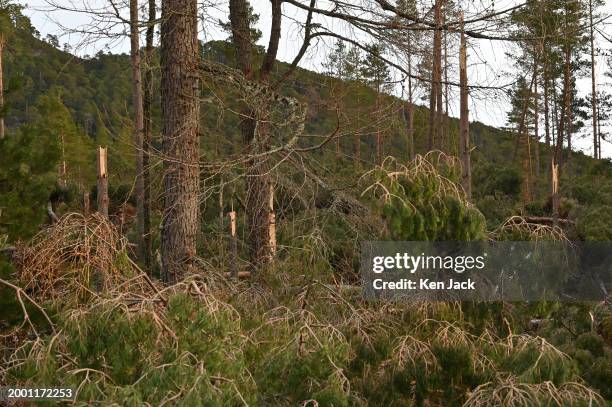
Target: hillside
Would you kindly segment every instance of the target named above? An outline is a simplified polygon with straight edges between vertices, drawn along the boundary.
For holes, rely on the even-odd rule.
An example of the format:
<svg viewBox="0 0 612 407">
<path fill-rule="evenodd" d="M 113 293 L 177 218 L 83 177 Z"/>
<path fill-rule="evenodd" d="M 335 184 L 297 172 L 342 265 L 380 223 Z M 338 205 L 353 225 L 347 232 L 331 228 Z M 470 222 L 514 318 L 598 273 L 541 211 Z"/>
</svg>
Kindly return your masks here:
<svg viewBox="0 0 612 407">
<path fill-rule="evenodd" d="M 111 144 L 111 150 L 124 151 L 129 150 L 131 104 L 129 56 L 101 53 L 89 58 L 81 59 L 37 38 L 30 32 L 22 31 L 8 47 L 6 67 L 10 85 L 8 92 L 9 110 L 6 118 L 9 128 L 16 129 L 36 115 L 36 101 L 43 95 L 57 90 L 78 129 L 96 144 Z M 383 154 L 401 158 L 406 156 L 406 126 L 402 111 L 403 107 L 398 99 L 386 95 L 379 103 L 383 116 L 376 113 L 375 94 L 370 87 L 357 83 L 346 82 L 299 68 L 283 91 L 284 95 L 299 98 L 309 107 L 305 133 L 320 136 L 331 134 L 338 124 L 342 130 L 340 145 L 342 158 L 339 162 L 332 153 L 336 148 L 331 142 L 325 148 L 328 158 L 320 163 L 332 173 L 341 165 L 352 169 L 355 148 L 352 132 L 359 131 L 361 135 L 361 159 L 366 167 L 375 163 L 375 133 L 377 129 L 383 129 Z M 513 162 L 516 135 L 473 121 L 470 128 L 474 151 L 475 195 L 480 198 L 488 197 L 482 205 L 491 206 L 490 198 L 500 191 L 504 195 L 518 195 L 516 184 L 520 185 L 520 180 L 514 179 L 515 186 L 491 186 L 491 169 L 501 173 L 501 177 L 519 177 L 520 164 Z M 208 155 L 225 145 L 223 153 L 239 152 L 240 138 L 237 123 L 231 116 L 222 123 L 222 128 L 217 128 L 218 105 L 203 103 L 202 140 L 203 154 Z M 204 57 L 233 65 L 233 50 L 229 43 L 214 42 L 202 46 Z M 417 153 L 425 151 L 428 109 L 418 105 L 415 115 L 415 147 Z M 605 163 L 595 164 L 592 159 L 579 152 L 573 152 L 570 174 L 577 176 L 589 174 L 592 166 L 607 167 Z M 449 153 L 456 152 L 456 140 L 459 124 L 456 118 L 446 118 L 449 135 Z M 545 145 L 541 143 L 540 173 L 548 171 L 548 158 Z M 129 178 L 125 172 L 131 164 L 122 162 L 120 167 L 113 172 L 124 182 Z M 277 63 L 275 72 L 278 78 L 288 68 L 286 63 Z M 549 186 L 540 184 L 538 196 L 544 199 Z M 158 98 L 154 109 L 156 124 L 161 118 Z M 499 222 L 503 216 L 499 212 L 494 219 Z M 304 137 L 303 143 L 310 143 L 309 137 Z M 562 183 L 562 188 L 568 188 L 567 183 Z M 504 216 L 510 213 L 507 209 Z"/>
<path fill-rule="evenodd" d="M 414 105 L 414 157 L 410 153 L 407 103 L 390 95 L 388 70 L 377 44 L 347 50 L 339 41 L 324 66 L 329 75 L 308 71 L 275 60 L 276 51 L 255 46 L 257 16 L 246 1 L 232 1 L 229 40 L 197 44 L 199 10 L 196 0 L 164 0 L 164 23 L 153 65 L 152 141 L 149 147 L 132 128 L 139 122 L 138 85 L 133 88 L 130 56 L 105 53 L 79 58 L 52 36 L 42 40 L 17 5 L 9 11 L 0 3 L 0 44 L 7 37 L 3 60 L 6 137 L 0 138 L 0 382 L 19 387 L 64 387 L 75 405 L 298 406 L 606 406 L 612 399 L 612 310 L 609 299 L 612 271 L 612 162 L 550 146 L 530 135 L 540 113 L 530 113 L 531 87 L 513 89 L 513 131 L 471 122 L 467 134 L 465 123 Z M 552 85 L 557 86 L 565 74 L 564 96 L 568 96 L 570 42 L 551 44 L 556 49 Z M 435 28 L 432 56 L 431 77 L 441 76 L 441 28 Z M 420 278 L 418 290 L 376 291 L 376 280 L 397 286 L 410 278 Z M 418 86 L 431 86 L 431 105 L 442 104 L 441 77 Z M 563 161 L 557 194 L 550 170 L 553 153 Z M 418 265 L 430 248 L 444 255 L 444 264 Z M 379 21 L 368 25 L 391 44 L 399 43 Z M 567 31 L 569 8 L 554 3 L 547 24 L 563 13 Z M 414 268 L 399 266 L 401 252 L 411 251 Z M 286 19 L 280 2 L 271 2 L 276 21 Z M 394 28 L 410 19 L 403 10 L 395 10 Z M 571 108 L 567 97 L 554 96 L 552 106 Z M 98 146 L 108 146 L 108 174 L 103 158 L 97 158 Z M 480 35 L 479 20 L 470 15 L 470 35 Z M 523 14 L 499 13 L 517 27 Z M 460 141 L 471 140 L 471 151 L 459 149 Z M 402 34 L 415 36 L 412 23 Z M 554 120 L 565 112 L 545 112 Z M 468 271 L 474 258 L 483 265 Z M 384 248 L 370 251 L 372 241 Z M 464 59 L 462 81 L 467 91 Z M 439 20 L 441 0 L 435 0 Z"/>
</svg>

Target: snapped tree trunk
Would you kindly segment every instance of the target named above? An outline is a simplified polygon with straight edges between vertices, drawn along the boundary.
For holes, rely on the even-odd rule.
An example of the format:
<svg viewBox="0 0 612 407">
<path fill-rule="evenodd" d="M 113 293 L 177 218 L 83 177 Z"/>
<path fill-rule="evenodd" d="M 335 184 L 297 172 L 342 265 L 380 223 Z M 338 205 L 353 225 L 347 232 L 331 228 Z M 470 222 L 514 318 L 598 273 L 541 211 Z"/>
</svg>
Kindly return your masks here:
<svg viewBox="0 0 612 407">
<path fill-rule="evenodd" d="M 246 210 L 247 230 L 251 264 L 253 271 L 269 262 L 273 257 L 270 241 L 269 203 L 270 199 L 270 171 L 272 167 L 269 155 L 262 158 L 249 160 L 246 172 Z M 253 79 L 253 63 L 252 59 L 253 49 L 249 20 L 249 3 L 245 0 L 230 0 L 229 4 L 230 16 L 230 23 L 232 30 L 232 40 L 235 48 L 237 64 L 247 79 Z M 260 68 L 258 78 L 263 85 L 267 87 L 268 78 L 275 64 L 281 32 L 282 6 L 282 0 L 271 0 L 272 14 L 269 43 Z M 251 109 L 245 108 L 244 113 L 246 118 L 242 124 L 242 130 L 245 143 L 247 147 L 247 153 L 259 153 L 266 150 L 268 144 L 269 130 L 266 122 Z M 258 112 L 267 112 L 267 106 L 257 106 Z"/>
<path fill-rule="evenodd" d="M 135 187 L 137 207 L 137 215 L 138 243 L 141 260 L 145 254 L 144 236 L 145 234 L 144 221 L 144 193 L 143 170 L 143 129 L 144 125 L 141 68 L 138 11 L 138 0 L 130 0 L 130 32 L 131 54 L 132 86 L 132 101 L 134 112 L 132 128 L 136 157 L 136 172 Z"/>
<path fill-rule="evenodd" d="M 107 147 L 99 147 L 97 153 L 97 171 L 98 175 L 97 184 L 97 209 L 100 214 L 108 218 L 109 212 L 108 182 L 107 153 Z"/>
<path fill-rule="evenodd" d="M 164 198 L 161 237 L 162 277 L 167 282 L 175 282 L 181 279 L 190 267 L 192 259 L 196 256 L 196 241 L 200 222 L 198 198 L 199 184 L 199 142 L 198 133 L 199 111 L 198 49 L 197 28 L 197 0 L 163 0 L 162 5 L 161 44 L 161 85 L 163 132 L 162 155 L 164 172 L 163 187 Z"/>
</svg>

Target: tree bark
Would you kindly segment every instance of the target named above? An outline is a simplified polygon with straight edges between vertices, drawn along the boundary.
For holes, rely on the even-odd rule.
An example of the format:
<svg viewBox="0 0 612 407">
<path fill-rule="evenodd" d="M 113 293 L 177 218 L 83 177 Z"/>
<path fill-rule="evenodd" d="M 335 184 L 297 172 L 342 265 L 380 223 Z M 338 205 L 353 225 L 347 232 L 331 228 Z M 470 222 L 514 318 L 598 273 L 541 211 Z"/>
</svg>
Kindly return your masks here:
<svg viewBox="0 0 612 407">
<path fill-rule="evenodd" d="M 444 109 L 443 104 L 442 73 L 442 7 L 445 0 L 436 0 L 435 20 L 438 28 L 435 32 L 434 51 L 434 56 L 437 62 L 436 65 L 435 75 L 436 87 L 436 99 L 437 97 L 436 105 L 437 111 L 435 117 L 436 119 L 435 128 L 436 126 L 437 148 L 442 149 L 446 140 L 443 139 L 443 113 Z"/>
<path fill-rule="evenodd" d="M 439 113 L 442 109 L 441 84 L 441 4 L 443 0 L 436 0 L 434 7 L 434 18 L 436 26 L 433 33 L 432 66 L 432 75 L 429 110 L 428 149 L 430 151 L 438 147 L 439 141 L 441 122 L 441 118 Z"/>
<path fill-rule="evenodd" d="M 463 30 L 463 13 L 461 13 L 461 28 L 460 61 L 460 129 L 460 153 L 462 165 L 462 185 L 468 198 L 471 198 L 471 173 L 470 150 L 469 125 L 469 108 L 468 101 L 469 95 L 467 69 L 467 47 L 465 34 Z"/>
<path fill-rule="evenodd" d="M 268 204 L 270 200 L 270 171 L 272 167 L 268 157 L 261 159 L 249 161 L 246 173 L 246 210 L 247 230 L 250 252 L 250 258 L 253 271 L 271 261 L 273 257 L 272 249 L 270 245 L 270 220 Z M 230 14 L 230 22 L 232 29 L 232 40 L 235 47 L 237 64 L 247 79 L 252 79 L 254 75 L 252 57 L 252 42 L 249 23 L 248 4 L 247 0 L 230 0 L 229 4 Z M 282 7 L 282 0 L 271 0 L 272 12 L 272 20 L 268 47 L 259 71 L 258 81 L 267 87 L 267 81 L 275 63 L 281 33 Z M 268 143 L 269 131 L 265 122 L 256 117 L 257 113 L 245 108 L 244 115 L 245 119 L 242 124 L 242 132 L 248 153 L 257 153 L 265 150 Z M 265 112 L 267 106 L 259 106 L 258 110 Z"/>
<path fill-rule="evenodd" d="M 148 5 L 148 23 L 146 33 L 145 58 L 145 67 L 143 87 L 144 87 L 143 98 L 143 144 L 142 148 L 143 166 L 142 172 L 143 188 L 142 214 L 143 224 L 143 239 L 142 258 L 146 272 L 151 273 L 152 261 L 151 211 L 151 198 L 150 193 L 151 189 L 150 172 L 150 155 L 153 127 L 152 109 L 153 91 L 153 79 L 154 43 L 154 35 L 156 15 L 156 5 L 155 0 L 149 0 Z"/>
<path fill-rule="evenodd" d="M 563 81 L 563 90 L 562 94 L 563 100 L 563 104 L 561 107 L 561 114 L 558 127 L 555 154 L 555 162 L 559 167 L 559 174 L 563 166 L 563 144 L 564 136 L 567 132 L 566 128 L 569 128 L 570 123 L 568 123 L 571 97 L 570 93 L 571 91 L 570 76 L 571 78 L 570 64 L 571 52 L 569 44 L 566 43 L 565 48 L 564 74 Z"/>
<path fill-rule="evenodd" d="M 593 145 L 594 150 L 593 157 L 596 159 L 601 158 L 598 153 L 598 142 L 597 111 L 596 88 L 595 63 L 594 34 L 592 0 L 589 0 L 589 9 L 590 31 L 590 42 L 591 64 L 591 74 L 592 96 L 591 100 L 592 116 Z"/>
<path fill-rule="evenodd" d="M 549 103 L 549 82 L 547 72 L 547 62 L 545 62 L 543 66 L 543 75 L 544 97 L 544 116 L 545 138 L 545 143 L 549 150 L 551 145 L 550 123 L 549 118 L 550 114 Z"/>
<path fill-rule="evenodd" d="M 561 107 L 561 115 L 559 123 L 555 153 L 555 162 L 558 166 L 559 177 L 562 171 L 564 158 L 563 155 L 563 143 L 564 135 L 568 135 L 568 142 L 571 143 L 569 139 L 571 132 L 571 103 L 572 95 L 571 72 L 571 47 L 569 43 L 569 29 L 567 20 L 568 16 L 567 4 L 566 3 L 564 18 L 565 16 L 564 35 L 564 53 L 563 94 L 562 92 L 563 104 Z M 571 155 L 571 151 L 567 153 Z"/>
<path fill-rule="evenodd" d="M 539 103 L 538 82 L 537 75 L 534 84 L 534 122 L 535 160 L 535 176 L 533 182 L 533 189 L 537 194 L 537 185 L 540 175 L 540 150 L 539 141 L 540 137 L 539 132 Z M 537 62 L 535 65 L 535 69 L 537 69 Z"/>
<path fill-rule="evenodd" d="M 448 61 L 448 32 L 446 29 L 444 32 L 444 82 L 445 80 L 444 89 L 444 110 L 442 118 L 441 138 L 445 141 L 448 148 L 447 152 L 450 154 L 457 155 L 450 133 L 449 124 L 449 91 L 448 70 L 449 66 Z M 446 24 L 446 9 L 443 15 L 443 23 Z"/>
<path fill-rule="evenodd" d="M 135 189 L 137 205 L 137 221 L 138 239 L 137 243 L 140 251 L 140 258 L 144 258 L 145 252 L 144 237 L 145 233 L 144 220 L 144 193 L 143 170 L 143 130 L 144 124 L 141 67 L 139 32 L 138 7 L 138 0 L 130 0 L 130 33 L 131 55 L 132 85 L 132 101 L 134 112 L 132 130 L 136 156 L 136 168 Z"/>
<path fill-rule="evenodd" d="M 361 166 L 361 139 L 360 135 L 358 131 L 355 131 L 354 136 L 355 159 L 355 166 L 358 170 Z"/>
<path fill-rule="evenodd" d="M 4 98 L 3 75 L 3 53 L 5 40 L 4 36 L 0 33 L 0 140 L 5 138 L 5 133 L 4 112 L 2 112 L 4 106 Z"/>
<path fill-rule="evenodd" d="M 412 49 L 410 42 L 408 48 L 408 94 L 407 114 L 408 134 L 408 151 L 409 159 L 413 160 L 415 156 L 414 141 L 414 104 L 413 97 L 412 70 L 412 57 L 411 59 Z"/>
<path fill-rule="evenodd" d="M 173 283 L 181 280 L 190 267 L 193 259 L 196 255 L 196 243 L 199 221 L 198 193 L 199 189 L 199 142 L 198 133 L 199 111 L 199 83 L 197 69 L 199 56 L 197 34 L 197 0 L 164 0 L 162 4 L 161 45 L 161 87 L 163 130 L 162 157 L 164 168 L 163 190 L 164 196 L 161 237 L 162 277 L 167 282 Z"/>
<path fill-rule="evenodd" d="M 97 186 L 97 209 L 100 214 L 105 217 L 108 217 L 109 213 L 108 181 L 107 152 L 107 147 L 99 147 L 97 154 L 97 171 L 98 175 Z"/>
</svg>

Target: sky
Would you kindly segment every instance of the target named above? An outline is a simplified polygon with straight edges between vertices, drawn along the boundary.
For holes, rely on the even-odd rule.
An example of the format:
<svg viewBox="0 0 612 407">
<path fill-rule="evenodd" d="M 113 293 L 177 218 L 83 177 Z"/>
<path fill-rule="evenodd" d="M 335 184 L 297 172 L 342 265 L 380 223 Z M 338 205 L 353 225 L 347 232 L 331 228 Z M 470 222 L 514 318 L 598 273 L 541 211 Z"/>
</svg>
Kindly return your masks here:
<svg viewBox="0 0 612 407">
<path fill-rule="evenodd" d="M 118 35 L 112 39 L 84 35 L 80 32 L 84 28 L 104 28 L 105 24 L 98 19 L 93 21 L 91 15 L 67 11 L 66 8 L 74 8 L 95 10 L 106 5 L 105 0 L 28 0 L 25 11 L 43 38 L 48 34 L 57 35 L 61 44 L 68 43 L 74 52 L 80 55 L 92 55 L 101 50 L 117 53 L 129 51 L 129 41 L 121 32 L 127 28 L 117 24 L 108 29 Z M 499 85 L 513 82 L 516 73 L 507 54 L 517 53 L 514 45 L 508 42 L 470 39 L 468 55 L 469 61 L 468 73 L 470 84 L 479 85 Z M 505 126 L 509 104 L 507 96 L 501 91 L 485 94 L 473 94 L 470 100 L 470 120 L 475 120 L 498 127 Z M 302 30 L 299 23 L 305 21 L 305 12 L 285 3 L 283 7 L 284 17 L 278 59 L 282 61 L 291 61 L 302 43 Z M 219 20 L 227 20 L 227 2 L 222 0 L 206 0 L 206 5 L 200 3 L 199 8 L 201 15 L 200 35 L 203 40 L 223 39 L 228 36 L 215 24 Z M 328 40 L 315 43 L 300 64 L 303 68 L 320 71 L 332 43 Z M 260 16 L 258 27 L 263 33 L 260 44 L 266 46 L 268 39 L 268 31 L 271 19 L 269 0 L 251 0 L 254 9 Z M 360 41 L 369 42 L 366 36 L 353 31 L 347 26 L 322 17 L 317 22 Z M 597 59 L 597 83 L 612 92 L 612 79 L 604 75 L 607 69 L 604 56 Z M 588 134 L 581 139 L 573 140 L 574 146 L 592 156 L 592 141 Z M 591 84 L 590 76 L 577 80 L 578 95 L 590 94 Z M 502 10 L 517 4 L 518 0 L 495 0 L 495 10 Z M 451 95 L 450 116 L 458 116 L 458 95 Z M 602 156 L 612 158 L 612 143 L 608 141 L 602 145 Z M 597 36 L 596 45 L 608 51 L 612 50 L 612 44 Z M 612 18 L 600 27 L 608 37 L 612 37 Z M 492 0 L 481 0 L 472 2 L 476 8 L 491 4 Z M 612 9 L 612 0 L 606 0 L 606 4 L 602 9 L 603 13 Z M 326 0 L 318 0 L 317 7 L 326 8 Z M 403 78 L 399 72 L 391 72 L 395 80 Z M 395 93 L 401 97 L 401 86 L 395 86 Z"/>
</svg>

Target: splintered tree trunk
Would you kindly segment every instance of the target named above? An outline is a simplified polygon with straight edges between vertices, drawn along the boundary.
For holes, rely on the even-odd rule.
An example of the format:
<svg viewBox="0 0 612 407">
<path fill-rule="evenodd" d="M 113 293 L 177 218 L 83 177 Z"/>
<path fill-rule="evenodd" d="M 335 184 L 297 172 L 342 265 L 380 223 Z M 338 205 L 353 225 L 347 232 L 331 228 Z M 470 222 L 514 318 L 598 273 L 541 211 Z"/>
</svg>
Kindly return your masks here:
<svg viewBox="0 0 612 407">
<path fill-rule="evenodd" d="M 230 248 L 229 252 L 230 256 L 229 262 L 230 266 L 230 275 L 234 278 L 238 278 L 238 258 L 237 246 L 236 223 L 236 212 L 232 210 L 229 214 L 230 222 Z"/>
<path fill-rule="evenodd" d="M 465 35 L 463 28 L 463 12 L 460 16 L 462 26 L 460 52 L 460 140 L 460 153 L 462 164 L 462 185 L 469 199 L 471 196 L 471 173 L 470 150 L 469 123 L 469 110 L 468 101 L 469 95 L 467 71 L 467 47 Z"/>
<path fill-rule="evenodd" d="M 199 105 L 198 56 L 197 23 L 197 0 L 164 0 L 162 4 L 161 45 L 161 85 L 163 132 L 162 157 L 164 169 L 163 190 L 164 198 L 161 237 L 162 277 L 167 282 L 176 282 L 184 276 L 196 254 L 196 241 L 198 232 L 199 218 L 198 192 L 199 188 L 199 167 L 198 162 L 199 150 L 198 127 Z"/>
<path fill-rule="evenodd" d="M 2 34 L 0 34 L 0 140 L 5 137 L 5 132 L 4 115 L 1 111 L 4 106 L 4 98 L 3 75 L 3 51 L 5 40 Z"/>
<path fill-rule="evenodd" d="M 143 126 L 144 126 L 141 69 L 138 11 L 138 0 L 130 0 L 130 32 L 131 54 L 132 84 L 132 102 L 134 111 L 133 124 L 133 141 L 136 151 L 136 174 L 135 187 L 137 206 L 138 247 L 140 252 L 141 258 L 145 257 L 145 252 L 144 237 L 145 233 L 144 220 L 144 193 L 143 170 Z"/>
<path fill-rule="evenodd" d="M 246 217 L 252 272 L 268 263 L 273 257 L 272 249 L 270 245 L 269 201 L 270 197 L 270 171 L 273 165 L 267 155 L 265 159 L 249 159 L 246 175 Z M 232 39 L 236 52 L 236 58 L 237 64 L 247 79 L 253 79 L 252 59 L 253 49 L 249 20 L 249 3 L 245 0 L 230 0 L 229 4 Z M 269 44 L 259 72 L 259 81 L 265 85 L 274 66 L 281 30 L 282 8 L 282 0 L 271 0 L 272 16 Z M 256 154 L 265 150 L 268 146 L 269 130 L 266 123 L 256 116 L 256 113 L 245 108 L 245 119 L 242 124 L 243 137 L 249 153 Z M 261 111 L 265 111 L 267 106 L 260 106 Z"/>
<path fill-rule="evenodd" d="M 149 158 L 152 139 L 153 123 L 152 114 L 153 80 L 154 40 L 154 35 L 156 15 L 156 7 L 155 0 L 149 0 L 148 5 L 148 24 L 146 32 L 145 59 L 145 64 L 143 104 L 143 116 L 142 171 L 143 189 L 142 212 L 143 226 L 142 255 L 145 271 L 151 273 L 152 259 L 151 212 L 151 187 Z"/>
<path fill-rule="evenodd" d="M 107 147 L 99 147 L 97 154 L 97 170 L 98 174 L 97 189 L 97 208 L 99 213 L 108 218 L 109 210 L 108 183 L 107 152 Z"/>
<path fill-rule="evenodd" d="M 593 20 L 592 0 L 589 0 L 589 8 L 590 30 L 591 71 L 591 82 L 592 96 L 591 100 L 592 116 L 593 148 L 593 155 L 595 159 L 601 158 L 598 153 L 598 137 L 597 114 L 596 86 L 595 65 L 594 33 Z"/>
</svg>

